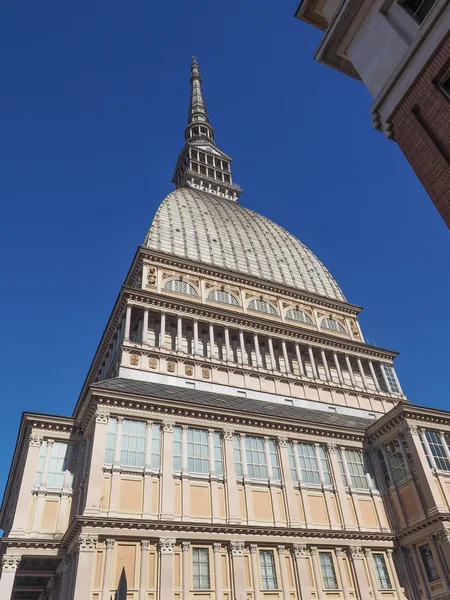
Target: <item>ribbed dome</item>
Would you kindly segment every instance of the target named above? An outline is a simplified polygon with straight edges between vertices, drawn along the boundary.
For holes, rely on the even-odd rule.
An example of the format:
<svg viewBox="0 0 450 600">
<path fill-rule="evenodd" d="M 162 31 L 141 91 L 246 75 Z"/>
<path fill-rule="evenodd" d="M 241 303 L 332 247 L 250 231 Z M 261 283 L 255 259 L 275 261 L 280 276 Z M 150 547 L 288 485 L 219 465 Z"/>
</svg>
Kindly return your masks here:
<svg viewBox="0 0 450 600">
<path fill-rule="evenodd" d="M 326 268 L 305 245 L 284 229 L 269 219 L 232 201 L 218 198 L 211 194 L 188 188 L 179 188 L 168 195 L 160 205 L 145 240 L 144 245 L 150 249 L 246 275 L 317 294 L 345 302 L 344 295 Z"/>
</svg>

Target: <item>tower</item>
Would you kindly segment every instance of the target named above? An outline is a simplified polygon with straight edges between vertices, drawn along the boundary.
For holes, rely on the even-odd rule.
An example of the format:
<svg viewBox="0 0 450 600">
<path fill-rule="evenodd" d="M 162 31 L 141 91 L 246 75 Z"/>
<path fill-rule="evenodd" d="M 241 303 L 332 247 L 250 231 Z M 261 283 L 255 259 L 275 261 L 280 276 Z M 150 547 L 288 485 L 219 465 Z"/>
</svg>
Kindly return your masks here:
<svg viewBox="0 0 450 600">
<path fill-rule="evenodd" d="M 231 158 L 217 147 L 204 100 L 197 59 L 191 66 L 191 98 L 184 146 L 178 158 L 173 179 L 176 189 L 161 202 L 143 244 L 139 246 L 114 306 L 71 417 L 24 413 L 0 517 L 3 530 L 1 599 L 98 600 L 172 600 L 315 599 L 401 600 L 406 596 L 419 600 L 428 588 L 426 576 L 444 591 L 448 588 L 449 534 L 445 519 L 450 505 L 444 471 L 450 471 L 449 414 L 411 405 L 402 392 L 392 363 L 397 353 L 365 342 L 358 321 L 359 307 L 349 303 L 327 269 L 309 249 L 279 225 L 239 204 L 240 188 L 232 181 Z M 421 419 L 428 421 L 426 429 L 416 426 Z M 420 524 L 421 533 L 407 529 Z"/>
</svg>

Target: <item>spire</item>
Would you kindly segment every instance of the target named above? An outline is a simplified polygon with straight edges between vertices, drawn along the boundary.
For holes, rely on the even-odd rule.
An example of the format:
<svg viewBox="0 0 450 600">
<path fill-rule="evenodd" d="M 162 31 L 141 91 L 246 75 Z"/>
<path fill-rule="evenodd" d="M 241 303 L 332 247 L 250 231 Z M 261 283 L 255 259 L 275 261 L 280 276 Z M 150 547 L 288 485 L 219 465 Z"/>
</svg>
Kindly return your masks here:
<svg viewBox="0 0 450 600">
<path fill-rule="evenodd" d="M 185 145 L 178 157 L 172 181 L 178 187 L 191 187 L 211 194 L 217 197 L 236 201 L 241 193 L 240 187 L 233 183 L 230 165 L 232 159 L 219 149 L 214 142 L 214 130 L 210 124 L 202 88 L 202 81 L 197 60 L 195 56 L 192 57 L 190 83 L 191 89 L 188 119 L 188 124 L 185 130 Z"/>
</svg>

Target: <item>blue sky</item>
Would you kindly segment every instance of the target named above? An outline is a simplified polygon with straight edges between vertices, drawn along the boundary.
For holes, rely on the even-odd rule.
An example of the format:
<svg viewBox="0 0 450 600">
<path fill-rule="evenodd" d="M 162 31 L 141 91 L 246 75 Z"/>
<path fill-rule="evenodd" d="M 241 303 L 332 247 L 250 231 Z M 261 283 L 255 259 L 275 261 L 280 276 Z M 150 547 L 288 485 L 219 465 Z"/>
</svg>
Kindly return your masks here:
<svg viewBox="0 0 450 600">
<path fill-rule="evenodd" d="M 160 201 L 172 190 L 171 179 L 187 119 L 190 56 L 197 53 L 210 115 L 219 147 L 232 156 L 234 177 L 243 189 L 242 203 L 285 226 L 315 252 L 334 275 L 350 302 L 364 306 L 361 322 L 365 335 L 381 346 L 401 351 L 396 366 L 408 398 L 420 404 L 449 409 L 447 386 L 449 323 L 447 319 L 450 287 L 449 270 L 450 234 L 397 145 L 372 128 L 369 95 L 363 85 L 312 60 L 321 33 L 294 18 L 295 1 L 176 2 L 102 0 L 69 2 L 4 2 L 0 22 L 1 65 L 0 176 L 2 215 L 0 225 L 3 333 L 1 348 L 3 431 L 0 464 L 0 489 L 6 480 L 22 410 L 70 415 L 109 314 L 137 245 L 142 242 Z"/>
</svg>

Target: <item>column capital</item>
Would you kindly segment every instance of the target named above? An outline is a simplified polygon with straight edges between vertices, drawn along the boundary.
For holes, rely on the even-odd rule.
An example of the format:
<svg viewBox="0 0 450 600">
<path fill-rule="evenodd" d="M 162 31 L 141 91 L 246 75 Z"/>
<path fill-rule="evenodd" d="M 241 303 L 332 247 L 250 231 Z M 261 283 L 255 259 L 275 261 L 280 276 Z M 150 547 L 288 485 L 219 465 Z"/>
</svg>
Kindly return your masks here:
<svg viewBox="0 0 450 600">
<path fill-rule="evenodd" d="M 285 552 L 285 545 L 277 545 L 277 551 L 279 555 L 283 555 Z"/>
<path fill-rule="evenodd" d="M 188 541 L 184 541 L 181 543 L 182 551 L 184 552 L 188 552 L 190 549 L 191 543 Z"/>
<path fill-rule="evenodd" d="M 342 547 L 335 547 L 334 549 L 336 557 L 340 557 L 344 555 Z"/>
<path fill-rule="evenodd" d="M 112 550 L 114 546 L 115 542 L 115 539 L 111 538 L 107 538 L 106 540 L 105 538 L 105 546 L 107 550 Z"/>
<path fill-rule="evenodd" d="M 22 558 L 22 556 L 20 555 L 4 555 L 2 558 L 2 572 L 15 572 L 17 569 Z"/>
<path fill-rule="evenodd" d="M 165 432 L 171 432 L 173 431 L 174 423 L 173 421 L 166 420 L 162 422 L 162 430 Z"/>
<path fill-rule="evenodd" d="M 149 420 L 147 420 L 146 423 L 146 428 L 152 428 L 153 424 L 153 421 Z"/>
<path fill-rule="evenodd" d="M 183 432 L 187 432 L 189 428 L 189 426 L 185 424 L 181 425 L 181 431 Z"/>
<path fill-rule="evenodd" d="M 309 556 L 309 550 L 307 546 L 302 544 L 293 544 L 292 547 L 292 551 L 295 557 L 298 558 L 305 558 Z"/>
<path fill-rule="evenodd" d="M 95 413 L 95 419 L 96 423 L 103 424 L 107 424 L 109 421 L 110 416 L 109 412 L 102 410 L 97 409 Z"/>
<path fill-rule="evenodd" d="M 419 431 L 419 429 L 417 425 L 411 423 L 407 423 L 407 425 L 400 431 L 403 432 L 408 433 L 412 435 L 418 435 Z"/>
<path fill-rule="evenodd" d="M 280 448 L 285 447 L 287 447 L 287 441 L 288 441 L 286 436 L 277 436 L 277 443 Z"/>
<path fill-rule="evenodd" d="M 141 548 L 142 551 L 146 551 L 149 549 L 150 545 L 150 541 L 148 540 L 141 540 L 140 544 Z"/>
<path fill-rule="evenodd" d="M 40 447 L 43 441 L 43 436 L 39 434 L 34 433 L 30 433 L 28 441 L 30 446 L 38 446 Z"/>
<path fill-rule="evenodd" d="M 364 555 L 366 558 L 370 558 L 371 556 L 371 549 L 367 548 L 365 548 L 363 549 Z"/>
<path fill-rule="evenodd" d="M 176 539 L 174 538 L 160 538 L 159 543 L 159 549 L 161 554 L 173 554 L 176 541 Z"/>
<path fill-rule="evenodd" d="M 250 544 L 249 546 L 250 552 L 251 554 L 255 554 L 257 553 L 258 545 L 256 544 Z"/>
<path fill-rule="evenodd" d="M 393 550 L 394 549 L 390 548 L 386 550 L 386 553 L 389 559 L 391 559 L 393 555 Z"/>
<path fill-rule="evenodd" d="M 52 447 L 54 444 L 55 440 L 53 439 L 48 439 L 46 440 L 47 446 L 47 448 Z"/>
<path fill-rule="evenodd" d="M 86 534 L 79 534 L 77 541 L 78 551 L 88 551 L 95 550 L 97 547 L 98 539 L 98 535 Z"/>
<path fill-rule="evenodd" d="M 337 451 L 337 444 L 334 442 L 327 442 L 326 446 L 327 448 L 328 453 L 336 453 Z"/>
<path fill-rule="evenodd" d="M 316 547 L 310 547 L 310 552 L 311 556 L 316 556 L 317 554 L 317 552 L 318 548 Z"/>
<path fill-rule="evenodd" d="M 450 544 L 450 529 L 444 529 L 437 533 L 437 538 L 440 543 L 446 543 Z"/>
<path fill-rule="evenodd" d="M 222 547 L 221 543 L 214 543 L 213 546 L 213 552 L 216 553 L 221 551 Z"/>
<path fill-rule="evenodd" d="M 233 429 L 229 428 L 227 428 L 222 430 L 222 436 L 224 440 L 233 440 L 234 433 L 235 433 Z"/>
<path fill-rule="evenodd" d="M 238 557 L 239 556 L 243 556 L 244 548 L 244 541 L 231 541 L 229 545 L 232 556 Z"/>
<path fill-rule="evenodd" d="M 363 559 L 362 548 L 361 546 L 350 546 L 349 549 L 350 555 L 353 560 Z"/>
</svg>

